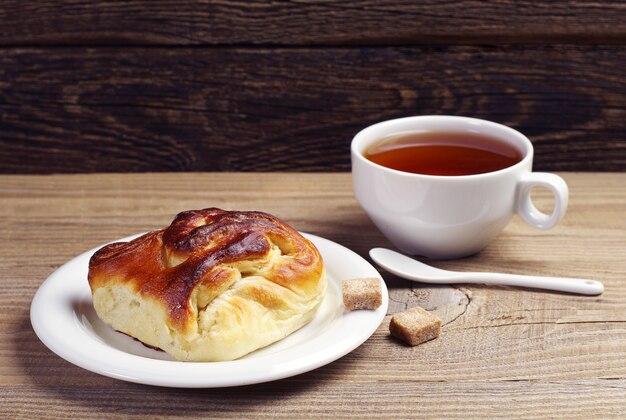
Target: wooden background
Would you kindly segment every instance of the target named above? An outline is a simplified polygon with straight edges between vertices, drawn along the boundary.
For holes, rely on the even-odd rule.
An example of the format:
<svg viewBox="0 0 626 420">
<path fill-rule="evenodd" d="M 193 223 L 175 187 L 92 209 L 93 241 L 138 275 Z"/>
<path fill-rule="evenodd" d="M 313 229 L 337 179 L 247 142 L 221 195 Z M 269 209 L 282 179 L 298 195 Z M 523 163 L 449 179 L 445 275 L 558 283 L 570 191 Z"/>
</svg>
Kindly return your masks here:
<svg viewBox="0 0 626 420">
<path fill-rule="evenodd" d="M 354 134 L 367 125 L 389 118 L 425 114 L 451 114 L 486 118 L 518 128 L 536 144 L 536 170 L 626 171 L 626 3 L 619 1 L 482 2 L 301 0 L 264 2 L 214 1 L 40 1 L 4 0 L 0 6 L 0 174 L 159 171 L 349 171 L 349 143 Z"/>
</svg>

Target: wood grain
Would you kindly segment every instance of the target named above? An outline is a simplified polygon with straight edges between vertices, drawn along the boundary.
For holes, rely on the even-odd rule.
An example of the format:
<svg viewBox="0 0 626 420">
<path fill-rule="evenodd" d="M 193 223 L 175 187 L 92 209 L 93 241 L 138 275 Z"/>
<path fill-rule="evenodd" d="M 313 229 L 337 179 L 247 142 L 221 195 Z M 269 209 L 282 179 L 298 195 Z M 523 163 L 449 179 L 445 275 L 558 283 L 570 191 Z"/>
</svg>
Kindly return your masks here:
<svg viewBox="0 0 626 420">
<path fill-rule="evenodd" d="M 410 349 L 387 336 L 388 315 L 378 331 L 363 345 L 345 357 L 315 371 L 276 382 L 232 389 L 183 390 L 165 389 L 120 382 L 85 371 L 52 354 L 35 336 L 28 321 L 30 300 L 43 279 L 64 262 L 86 249 L 116 238 L 165 225 L 180 210 L 215 206 L 232 209 L 256 209 L 274 213 L 299 229 L 332 239 L 366 256 L 368 248 L 389 245 L 361 211 L 353 198 L 349 174 L 245 173 L 167 174 L 0 176 L 0 268 L 2 272 L 0 294 L 0 408 L 1 418 L 86 418 L 105 411 L 108 417 L 176 417 L 335 418 L 347 417 L 432 418 L 623 418 L 626 414 L 626 235 L 626 174 L 562 173 L 570 188 L 571 200 L 566 218 L 552 231 L 536 231 L 516 217 L 500 236 L 480 254 L 463 260 L 431 262 L 443 268 L 518 272 L 598 278 L 606 284 L 605 294 L 595 298 L 504 287 L 470 286 L 429 286 L 406 282 L 382 272 L 391 295 L 390 314 L 414 305 L 424 306 L 444 318 L 441 338 Z M 536 194 L 540 208 L 550 204 L 548 193 Z"/>
<path fill-rule="evenodd" d="M 626 35 L 624 20 L 626 9 L 623 2 L 615 1 L 588 2 L 578 1 L 523 2 L 508 0 L 494 2 L 472 1 L 450 1 L 446 2 L 427 0 L 394 2 L 375 0 L 344 1 L 340 0 L 299 0 L 286 2 L 242 1 L 116 1 L 58 1 L 44 0 L 33 2 L 7 0 L 0 6 L 0 45 L 95 45 L 99 44 L 168 45 L 364 45 L 381 44 L 390 45 L 443 44 L 548 43 L 561 42 L 591 43 L 624 42 Z"/>
<path fill-rule="evenodd" d="M 117 172 L 170 171 L 349 171 L 349 143 L 354 134 L 369 124 L 396 117 L 425 114 L 454 114 L 484 118 L 516 127 L 529 136 L 536 146 L 536 170 L 626 171 L 626 84 L 626 46 L 563 46 L 542 46 L 377 48 L 279 49 L 60 48 L 0 50 L 0 173 Z"/>
<path fill-rule="evenodd" d="M 377 418 L 439 418 L 544 419 L 548 418 L 587 419 L 618 419 L 624 415 L 624 396 L 626 385 L 625 380 L 557 381 L 543 383 L 520 381 L 504 383 L 478 382 L 432 382 L 408 381 L 377 386 L 374 377 L 370 383 L 344 383 L 333 379 L 328 367 L 320 369 L 327 375 L 314 377 L 309 374 L 301 375 L 300 380 L 274 386 L 260 385 L 234 389 L 210 390 L 178 390 L 149 388 L 133 385 L 117 387 L 110 383 L 103 394 L 101 386 L 70 387 L 64 386 L 19 386 L 3 389 L 3 403 L 0 413 L 16 419 L 47 418 L 61 419 L 76 418 L 93 418 L 106 412 L 107 418 L 120 419 L 132 416 L 164 418 L 209 418 L 232 419 L 234 415 L 240 418 L 279 419 L 308 418 Z M 31 404 L 36 402 L 51 401 L 47 404 Z"/>
</svg>

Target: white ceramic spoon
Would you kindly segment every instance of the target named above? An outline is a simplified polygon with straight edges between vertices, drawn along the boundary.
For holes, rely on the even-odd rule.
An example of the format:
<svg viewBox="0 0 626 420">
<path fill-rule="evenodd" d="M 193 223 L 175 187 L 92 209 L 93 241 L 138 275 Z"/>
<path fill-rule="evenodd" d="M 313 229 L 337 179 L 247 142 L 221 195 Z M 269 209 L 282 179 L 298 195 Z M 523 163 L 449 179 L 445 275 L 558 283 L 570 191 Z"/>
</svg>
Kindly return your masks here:
<svg viewBox="0 0 626 420">
<path fill-rule="evenodd" d="M 506 285 L 543 289 L 588 295 L 600 295 L 604 289 L 603 283 L 595 280 L 553 277 L 477 272 L 457 272 L 440 269 L 433 267 L 394 251 L 383 248 L 372 248 L 369 253 L 370 257 L 379 265 L 391 273 L 408 280 L 427 283 L 447 284 L 462 283 L 472 283 Z"/>
</svg>

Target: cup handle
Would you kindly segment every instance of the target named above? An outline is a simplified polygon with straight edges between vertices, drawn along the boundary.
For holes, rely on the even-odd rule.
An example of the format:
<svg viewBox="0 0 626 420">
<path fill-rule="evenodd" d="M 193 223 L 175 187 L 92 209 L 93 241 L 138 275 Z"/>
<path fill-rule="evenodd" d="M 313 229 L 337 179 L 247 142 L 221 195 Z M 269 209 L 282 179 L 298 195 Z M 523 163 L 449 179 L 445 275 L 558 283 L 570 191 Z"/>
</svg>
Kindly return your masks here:
<svg viewBox="0 0 626 420">
<path fill-rule="evenodd" d="M 541 229 L 551 229 L 562 218 L 566 211 L 568 203 L 568 188 L 566 182 L 559 176 L 551 173 L 531 172 L 522 176 L 518 183 L 517 201 L 516 210 L 522 219 L 532 226 Z M 532 202 L 530 191 L 534 187 L 543 187 L 551 190 L 554 196 L 554 209 L 550 215 L 543 213 L 536 208 Z"/>
</svg>

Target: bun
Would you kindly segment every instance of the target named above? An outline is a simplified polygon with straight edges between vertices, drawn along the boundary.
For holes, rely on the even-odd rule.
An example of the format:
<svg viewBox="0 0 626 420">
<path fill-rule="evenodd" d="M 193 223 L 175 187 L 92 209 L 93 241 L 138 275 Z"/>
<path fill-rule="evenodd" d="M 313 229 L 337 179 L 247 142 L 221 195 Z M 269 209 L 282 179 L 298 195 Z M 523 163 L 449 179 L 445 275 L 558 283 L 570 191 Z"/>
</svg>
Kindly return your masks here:
<svg viewBox="0 0 626 420">
<path fill-rule="evenodd" d="M 309 322 L 313 317 L 323 298 L 327 282 L 322 258 L 313 244 L 278 218 L 262 212 L 238 212 L 211 208 L 180 213 L 169 227 L 148 233 L 130 242 L 109 244 L 96 252 L 90 260 L 88 279 L 92 294 L 94 307 L 100 319 L 115 329 L 131 336 L 150 346 L 160 348 L 180 361 L 223 361 L 236 359 L 285 337 Z"/>
</svg>

